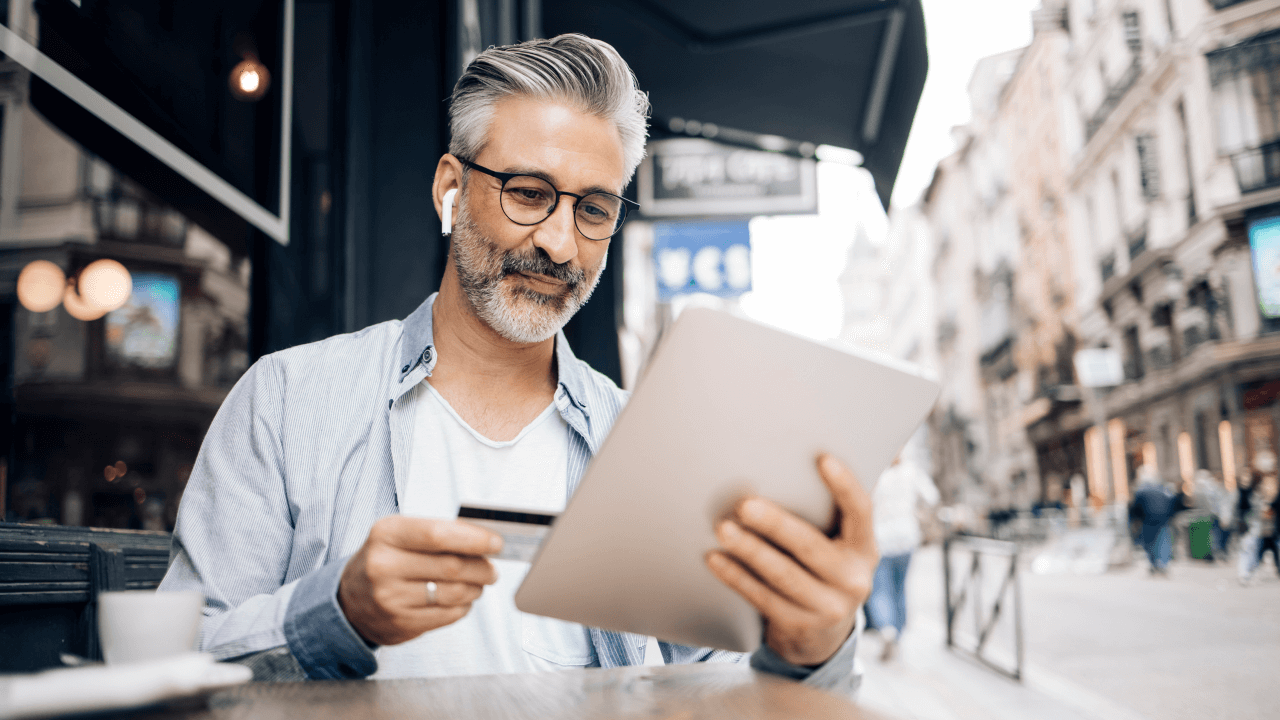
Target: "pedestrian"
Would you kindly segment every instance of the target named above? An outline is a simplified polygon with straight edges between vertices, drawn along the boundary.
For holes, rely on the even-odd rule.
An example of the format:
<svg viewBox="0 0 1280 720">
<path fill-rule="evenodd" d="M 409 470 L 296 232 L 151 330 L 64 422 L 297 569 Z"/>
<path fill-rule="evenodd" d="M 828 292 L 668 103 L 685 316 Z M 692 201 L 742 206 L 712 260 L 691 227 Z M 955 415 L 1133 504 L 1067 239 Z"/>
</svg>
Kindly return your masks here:
<svg viewBox="0 0 1280 720">
<path fill-rule="evenodd" d="M 1160 478 L 1154 467 L 1144 464 L 1138 469 L 1138 482 L 1130 512 L 1141 517 L 1140 541 L 1149 558 L 1151 575 L 1167 575 L 1167 567 L 1172 555 L 1172 532 L 1169 524 L 1172 517 L 1180 508 L 1178 497 Z"/>
<path fill-rule="evenodd" d="M 880 477 L 873 492 L 873 521 L 876 540 L 881 557 L 873 582 L 872 592 L 865 605 L 868 629 L 878 632 L 883 640 L 882 661 L 889 661 L 895 655 L 897 643 L 905 624 L 907 611 L 905 582 L 913 550 L 921 544 L 922 536 L 917 510 L 919 502 L 931 506 L 939 501 L 939 493 L 931 478 L 914 463 L 899 456 Z"/>
<path fill-rule="evenodd" d="M 1240 517 L 1246 528 L 1241 542 L 1237 562 L 1238 579 L 1242 585 L 1249 583 L 1266 550 L 1270 549 L 1280 571 L 1280 558 L 1277 554 L 1276 524 L 1277 496 L 1276 455 L 1268 450 L 1262 450 L 1257 453 L 1254 460 L 1254 471 L 1249 487 L 1241 487 L 1239 503 Z"/>
<path fill-rule="evenodd" d="M 1272 490 L 1272 499 L 1262 510 L 1261 536 L 1257 556 L 1259 566 L 1267 551 L 1270 550 L 1278 573 L 1280 573 L 1280 524 L 1278 516 L 1280 512 L 1280 493 Z"/>
</svg>

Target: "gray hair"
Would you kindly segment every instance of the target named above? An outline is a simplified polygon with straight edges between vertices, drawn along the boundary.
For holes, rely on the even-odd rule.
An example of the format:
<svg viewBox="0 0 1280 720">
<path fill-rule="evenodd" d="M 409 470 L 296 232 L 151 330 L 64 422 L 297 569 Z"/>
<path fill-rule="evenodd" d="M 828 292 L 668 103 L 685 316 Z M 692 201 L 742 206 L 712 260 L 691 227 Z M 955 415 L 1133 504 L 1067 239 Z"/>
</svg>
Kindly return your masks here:
<svg viewBox="0 0 1280 720">
<path fill-rule="evenodd" d="M 586 114 L 610 120 L 617 128 L 623 147 L 628 179 L 633 175 L 644 155 L 649 105 L 647 93 L 641 91 L 632 70 L 610 44 L 578 34 L 565 34 L 549 39 L 540 39 L 484 50 L 468 65 L 453 90 L 450 108 L 450 154 L 473 161 L 484 147 L 496 103 L 505 97 L 518 96 L 566 103 Z"/>
</svg>

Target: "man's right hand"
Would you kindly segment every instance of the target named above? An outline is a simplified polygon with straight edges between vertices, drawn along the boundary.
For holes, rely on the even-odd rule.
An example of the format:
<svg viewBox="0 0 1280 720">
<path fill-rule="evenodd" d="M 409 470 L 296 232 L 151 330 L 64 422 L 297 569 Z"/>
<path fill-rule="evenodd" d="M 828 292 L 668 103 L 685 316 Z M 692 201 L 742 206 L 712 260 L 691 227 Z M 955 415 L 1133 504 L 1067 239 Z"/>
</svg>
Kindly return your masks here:
<svg viewBox="0 0 1280 720">
<path fill-rule="evenodd" d="M 365 640 L 381 645 L 395 645 L 415 638 L 427 631 L 450 624 L 464 617 L 485 586 L 498 580 L 493 563 L 481 556 L 498 552 L 502 546 L 502 538 L 496 534 L 468 523 L 391 515 L 376 522 L 363 546 L 347 563 L 343 571 L 338 592 L 338 601 L 349 622 Z M 429 606 L 426 585 L 429 580 L 437 584 L 437 603 Z"/>
</svg>

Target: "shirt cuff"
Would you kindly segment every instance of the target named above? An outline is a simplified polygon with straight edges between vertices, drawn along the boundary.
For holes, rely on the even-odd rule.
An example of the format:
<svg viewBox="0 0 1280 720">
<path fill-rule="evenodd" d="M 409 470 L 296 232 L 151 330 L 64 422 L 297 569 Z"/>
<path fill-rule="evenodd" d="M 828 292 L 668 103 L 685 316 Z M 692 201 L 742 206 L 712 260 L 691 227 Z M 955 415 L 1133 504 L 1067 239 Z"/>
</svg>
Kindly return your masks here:
<svg viewBox="0 0 1280 720">
<path fill-rule="evenodd" d="M 377 671 L 377 660 L 372 649 L 350 624 L 338 603 L 337 594 L 346 558 L 329 563 L 301 579 L 296 586 L 286 611 L 284 630 L 289 649 L 309 679 L 351 679 L 367 677 Z"/>
<path fill-rule="evenodd" d="M 856 628 L 837 652 L 823 664 L 815 668 L 792 664 L 781 657 L 766 644 L 762 644 L 751 656 L 750 665 L 753 669 L 785 677 L 831 691 L 852 695 L 859 688 L 861 677 L 855 673 L 854 663 L 859 633 Z"/>
</svg>

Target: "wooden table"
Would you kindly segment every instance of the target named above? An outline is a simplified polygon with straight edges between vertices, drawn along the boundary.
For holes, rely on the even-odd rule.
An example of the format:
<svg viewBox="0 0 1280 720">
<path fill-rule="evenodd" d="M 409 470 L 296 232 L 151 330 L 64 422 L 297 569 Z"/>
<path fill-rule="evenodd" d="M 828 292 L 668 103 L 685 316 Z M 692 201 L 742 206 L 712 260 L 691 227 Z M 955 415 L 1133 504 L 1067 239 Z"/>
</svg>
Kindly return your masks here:
<svg viewBox="0 0 1280 720">
<path fill-rule="evenodd" d="M 335 681 L 296 683 L 253 683 L 213 694 L 206 705 L 158 709 L 143 713 L 130 713 L 130 717 L 152 720 L 270 720 L 286 718 L 360 720 L 412 718 L 483 720 L 490 718 L 544 720 L 559 718 L 603 719 L 732 720 L 794 718 L 860 720 L 887 720 L 836 695 L 735 665 L 699 664 L 694 665 L 572 670 L 550 673 L 381 681 Z"/>
</svg>

